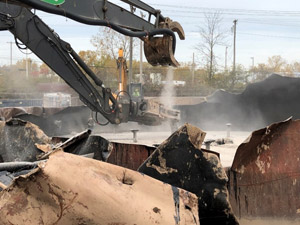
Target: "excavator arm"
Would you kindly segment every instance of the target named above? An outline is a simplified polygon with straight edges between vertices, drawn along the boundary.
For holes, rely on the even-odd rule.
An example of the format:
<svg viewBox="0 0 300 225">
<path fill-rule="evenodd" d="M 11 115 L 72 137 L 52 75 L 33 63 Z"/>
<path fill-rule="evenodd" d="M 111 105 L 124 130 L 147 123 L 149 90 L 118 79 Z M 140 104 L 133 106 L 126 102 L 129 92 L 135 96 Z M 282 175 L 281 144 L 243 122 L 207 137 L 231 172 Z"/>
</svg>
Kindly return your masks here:
<svg viewBox="0 0 300 225">
<path fill-rule="evenodd" d="M 108 26 L 126 35 L 144 38 L 145 43 L 150 43 L 154 35 L 159 34 L 165 35 L 162 38 L 168 37 L 171 42 L 167 43 L 173 55 L 173 51 L 175 38 L 173 31 L 167 28 L 161 28 L 160 25 L 164 19 L 158 11 L 156 17 L 158 22 L 155 24 L 137 19 L 135 15 L 131 13 L 123 14 L 123 9 L 106 1 L 87 0 L 83 1 L 67 0 L 62 4 L 56 6 L 45 2 L 49 1 L 58 2 L 65 0 L 24 0 L 20 1 L 12 0 L 0 0 L 0 30 L 8 30 L 15 36 L 16 42 L 20 41 L 50 67 L 54 71 L 71 87 L 79 94 L 80 98 L 91 110 L 101 113 L 110 123 L 117 124 L 130 121 L 142 122 L 149 125 L 154 124 L 159 124 L 162 119 L 158 116 L 151 114 L 147 114 L 147 106 L 145 102 L 133 102 L 130 97 L 126 98 L 113 97 L 110 89 L 105 87 L 101 80 L 93 73 L 72 48 L 70 44 L 64 41 L 36 15 L 32 12 L 32 8 L 42 10 L 51 13 L 62 15 L 86 24 Z M 139 1 L 125 1 L 123 2 L 127 2 L 137 7 L 141 7 L 152 15 L 156 12 Z M 113 17 L 111 13 L 119 9 L 120 15 Z M 156 46 L 150 48 L 152 48 L 156 54 L 160 52 L 155 50 Z M 166 60 L 162 59 L 163 65 L 165 65 Z M 149 29 L 144 31 L 144 25 Z M 133 19 L 132 24 L 128 18 Z M 156 56 L 160 59 L 160 54 Z"/>
<path fill-rule="evenodd" d="M 8 4 L 17 4 L 22 6 L 44 11 L 53 14 L 57 14 L 88 25 L 105 26 L 109 27 L 120 33 L 128 36 L 140 38 L 144 40 L 145 56 L 149 63 L 154 66 L 159 65 L 163 65 L 178 66 L 179 64 L 174 57 L 176 45 L 176 37 L 174 33 L 175 31 L 181 40 L 185 39 L 185 34 L 180 24 L 162 16 L 159 10 L 157 10 L 146 4 L 138 0 L 120 0 L 129 5 L 131 8 L 136 7 L 148 13 L 147 20 L 129 11 L 106 0 L 86 0 L 82 1 L 74 0 L 0 0 L 0 2 L 4 2 Z M 153 37 L 156 35 L 163 35 L 163 37 Z"/>
</svg>

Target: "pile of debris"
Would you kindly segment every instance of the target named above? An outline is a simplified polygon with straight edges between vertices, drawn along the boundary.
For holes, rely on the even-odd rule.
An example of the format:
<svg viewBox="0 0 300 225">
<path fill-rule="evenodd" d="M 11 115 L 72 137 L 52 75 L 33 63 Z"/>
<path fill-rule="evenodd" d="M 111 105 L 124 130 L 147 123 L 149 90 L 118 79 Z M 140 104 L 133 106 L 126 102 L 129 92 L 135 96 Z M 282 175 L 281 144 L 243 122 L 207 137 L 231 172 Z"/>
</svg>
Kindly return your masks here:
<svg viewBox="0 0 300 225">
<path fill-rule="evenodd" d="M 3 190 L 0 193 L 0 224 L 153 224 L 239 224 L 231 210 L 227 188 L 227 177 L 216 153 L 200 149 L 206 133 L 191 125 L 186 124 L 174 133 L 164 142 L 156 148 L 139 145 L 124 145 L 110 142 L 99 136 L 93 136 L 88 130 L 66 140 L 61 138 L 49 138 L 34 124 L 17 119 L 12 119 L 6 122 L 0 122 L 0 155 L 2 163 L 0 163 L 0 183 Z"/>
<path fill-rule="evenodd" d="M 0 224 L 7 224 L 182 224 L 220 225 L 251 224 L 269 224 L 270 218 L 273 224 L 297 224 L 300 220 L 300 200 L 298 193 L 300 186 L 299 178 L 300 164 L 299 140 L 300 120 L 294 121 L 290 119 L 253 132 L 251 136 L 238 147 L 232 166 L 225 171 L 220 162 L 218 153 L 201 148 L 206 134 L 200 129 L 186 123 L 156 148 L 149 146 L 111 142 L 99 136 L 92 135 L 89 129 L 68 139 L 60 137 L 48 137 L 35 124 L 17 119 L 5 121 L 0 121 Z"/>
<path fill-rule="evenodd" d="M 232 130 L 243 130 L 252 131 L 276 122 L 284 120 L 291 116 L 295 119 L 300 119 L 300 107 L 298 103 L 300 94 L 300 78 L 283 76 L 276 74 L 272 74 L 266 79 L 260 82 L 249 84 L 241 94 L 235 94 L 222 90 L 217 90 L 213 95 L 206 97 L 206 102 L 193 105 L 186 105 L 178 106 L 178 108 L 181 112 L 182 121 L 191 123 L 207 130 L 224 130 L 225 124 L 232 123 Z"/>
</svg>

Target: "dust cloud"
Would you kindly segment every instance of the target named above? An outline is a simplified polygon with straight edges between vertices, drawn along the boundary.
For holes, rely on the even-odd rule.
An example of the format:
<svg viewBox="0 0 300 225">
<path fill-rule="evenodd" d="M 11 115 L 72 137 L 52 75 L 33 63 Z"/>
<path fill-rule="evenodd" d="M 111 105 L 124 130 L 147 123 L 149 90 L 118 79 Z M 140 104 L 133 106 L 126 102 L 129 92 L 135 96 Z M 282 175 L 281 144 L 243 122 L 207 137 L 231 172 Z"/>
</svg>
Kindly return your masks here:
<svg viewBox="0 0 300 225">
<path fill-rule="evenodd" d="M 164 106 L 169 108 L 173 108 L 174 104 L 174 100 L 173 97 L 175 94 L 174 84 L 173 82 L 174 72 L 173 67 L 169 67 L 167 72 L 166 81 L 166 82 L 161 93 L 160 100 L 160 101 Z"/>
</svg>

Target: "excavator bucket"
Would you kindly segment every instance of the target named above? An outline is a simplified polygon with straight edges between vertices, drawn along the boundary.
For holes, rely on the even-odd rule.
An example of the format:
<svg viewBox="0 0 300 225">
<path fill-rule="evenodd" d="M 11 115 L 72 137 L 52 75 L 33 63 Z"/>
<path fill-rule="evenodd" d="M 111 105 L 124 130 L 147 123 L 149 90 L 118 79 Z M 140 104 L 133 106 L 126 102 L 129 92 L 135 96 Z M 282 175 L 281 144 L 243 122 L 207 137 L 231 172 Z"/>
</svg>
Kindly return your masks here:
<svg viewBox="0 0 300 225">
<path fill-rule="evenodd" d="M 144 42 L 144 50 L 147 61 L 153 66 L 161 65 L 164 66 L 172 66 L 176 67 L 180 65 L 179 64 L 175 58 L 174 56 L 175 52 L 175 46 L 173 46 L 173 37 L 171 36 L 165 35 L 161 37 L 151 37 L 147 38 Z M 172 31 L 177 33 L 180 39 L 183 40 L 185 39 L 185 35 L 183 29 L 179 23 L 171 20 L 169 18 L 165 18 L 167 19 L 161 24 L 161 28 L 166 28 L 172 30 Z"/>
<path fill-rule="evenodd" d="M 172 49 L 173 38 L 170 36 L 166 36 L 166 35 L 162 37 L 149 37 L 149 39 L 145 40 L 144 43 L 144 50 L 147 61 L 153 66 L 161 65 L 164 66 L 172 66 L 176 67 L 180 65 L 179 64 L 175 58 L 174 56 L 173 47 Z"/>
</svg>

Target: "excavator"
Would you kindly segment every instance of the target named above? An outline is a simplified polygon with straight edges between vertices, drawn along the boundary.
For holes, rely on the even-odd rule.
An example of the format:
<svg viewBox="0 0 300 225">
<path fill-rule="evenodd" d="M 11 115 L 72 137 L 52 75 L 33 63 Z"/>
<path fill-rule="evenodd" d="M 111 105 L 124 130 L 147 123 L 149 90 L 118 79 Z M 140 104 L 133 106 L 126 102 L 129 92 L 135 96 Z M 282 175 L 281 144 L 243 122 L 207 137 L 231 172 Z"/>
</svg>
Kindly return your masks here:
<svg viewBox="0 0 300 225">
<path fill-rule="evenodd" d="M 163 16 L 159 10 L 155 9 L 141 1 L 137 0 L 120 0 L 132 9 L 139 9 L 146 13 L 146 19 L 137 15 L 131 10 L 127 10 L 106 0 L 0 0 L 0 31 L 9 30 L 14 36 L 16 44 L 19 48 L 28 48 L 34 53 L 68 84 L 72 88 L 78 93 L 81 101 L 93 111 L 96 119 L 99 112 L 109 123 L 116 124 L 125 123 L 129 121 L 137 122 L 141 124 L 152 125 L 157 125 L 166 120 L 177 122 L 180 116 L 178 111 L 166 108 L 161 104 L 154 104 L 146 100 L 142 97 L 136 98 L 131 91 L 120 90 L 118 94 L 114 95 L 111 89 L 105 86 L 103 83 L 83 61 L 79 56 L 72 48 L 70 44 L 60 38 L 58 34 L 46 24 L 35 14 L 36 10 L 40 10 L 48 13 L 66 17 L 84 24 L 96 26 L 106 26 L 122 34 L 127 36 L 140 38 L 144 43 L 144 50 L 147 61 L 154 66 L 178 66 L 179 64 L 174 57 L 176 45 L 176 32 L 181 40 L 185 39 L 185 35 L 183 29 L 179 23 Z"/>
</svg>

